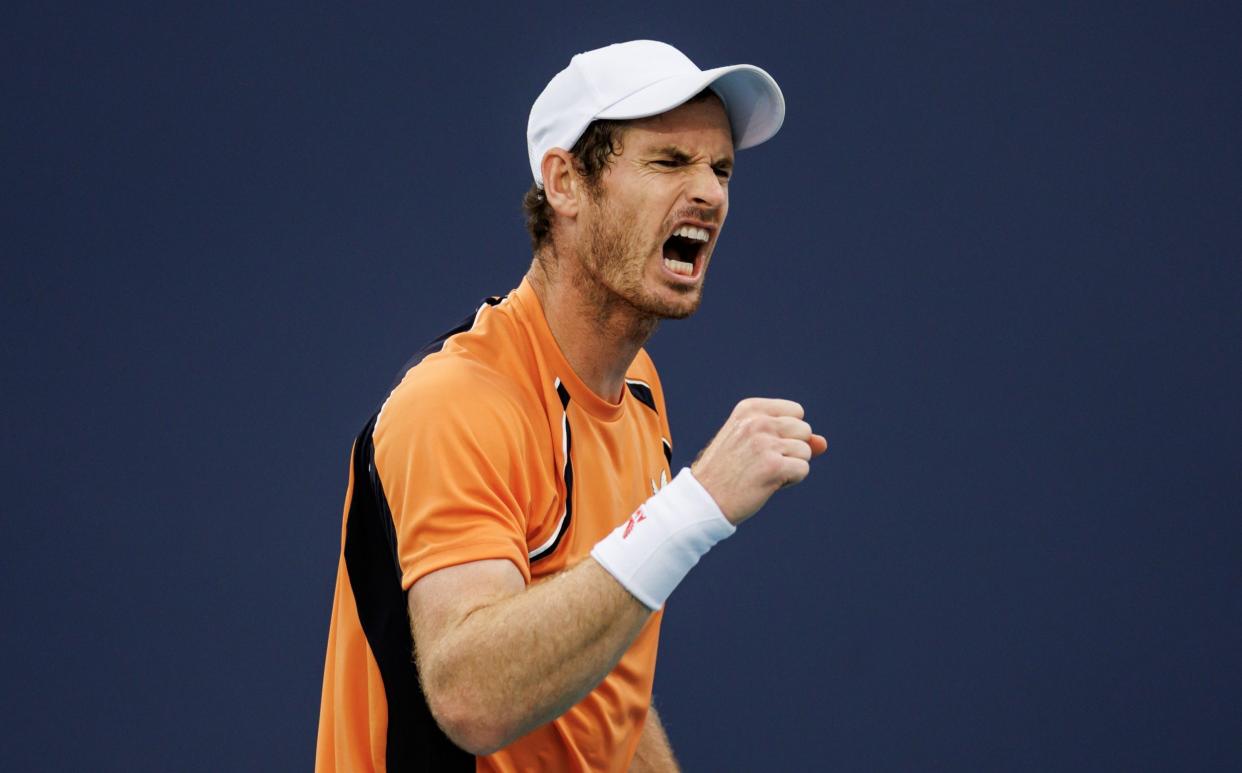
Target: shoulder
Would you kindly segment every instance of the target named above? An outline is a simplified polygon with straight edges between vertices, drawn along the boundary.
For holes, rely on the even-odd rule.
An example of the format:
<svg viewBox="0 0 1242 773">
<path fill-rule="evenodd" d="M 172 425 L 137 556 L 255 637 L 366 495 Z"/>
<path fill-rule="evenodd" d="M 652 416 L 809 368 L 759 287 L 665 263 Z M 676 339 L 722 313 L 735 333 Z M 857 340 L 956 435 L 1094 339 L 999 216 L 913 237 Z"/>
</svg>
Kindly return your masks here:
<svg viewBox="0 0 1242 773">
<path fill-rule="evenodd" d="M 640 348 L 637 353 L 628 372 L 636 374 L 642 373 L 654 376 L 656 370 L 654 362 L 645 348 Z"/>
<path fill-rule="evenodd" d="M 464 357 L 431 358 L 408 371 L 386 400 L 376 420 L 374 435 L 377 448 L 387 443 L 408 441 L 431 445 L 434 449 L 447 451 L 463 444 L 496 451 L 517 449 L 534 437 L 539 416 L 527 390 L 511 378 L 476 360 Z"/>
</svg>

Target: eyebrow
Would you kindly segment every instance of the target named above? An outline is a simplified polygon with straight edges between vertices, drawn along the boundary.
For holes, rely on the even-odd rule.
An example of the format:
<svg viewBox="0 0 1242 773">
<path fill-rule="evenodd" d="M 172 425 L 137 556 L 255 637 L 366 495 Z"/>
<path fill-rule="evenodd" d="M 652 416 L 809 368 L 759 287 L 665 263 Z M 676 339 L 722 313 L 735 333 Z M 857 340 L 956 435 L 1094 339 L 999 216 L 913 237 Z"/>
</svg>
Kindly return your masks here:
<svg viewBox="0 0 1242 773">
<path fill-rule="evenodd" d="M 655 149 L 651 151 L 653 155 L 665 156 L 682 163 L 689 163 L 693 157 L 686 151 L 675 145 L 667 145 Z M 730 157 L 724 157 L 713 164 L 713 167 L 731 169 L 733 165 L 733 159 Z"/>
</svg>

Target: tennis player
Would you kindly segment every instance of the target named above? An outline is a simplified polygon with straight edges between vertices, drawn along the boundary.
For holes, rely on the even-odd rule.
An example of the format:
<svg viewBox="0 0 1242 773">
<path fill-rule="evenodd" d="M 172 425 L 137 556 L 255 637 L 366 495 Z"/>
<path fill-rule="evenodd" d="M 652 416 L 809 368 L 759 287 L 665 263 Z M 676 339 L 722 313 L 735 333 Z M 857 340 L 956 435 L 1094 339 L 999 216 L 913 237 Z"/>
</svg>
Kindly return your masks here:
<svg viewBox="0 0 1242 773">
<path fill-rule="evenodd" d="M 760 509 L 776 490 L 802 481 L 827 442 L 805 422 L 802 406 L 787 400 L 750 398 L 742 401 L 690 468 L 671 470 L 672 440 L 660 378 L 643 346 L 662 319 L 684 319 L 698 308 L 711 258 L 726 218 L 735 152 L 768 140 L 785 117 L 783 95 L 769 74 L 748 64 L 701 70 L 674 47 L 653 41 L 631 41 L 576 55 L 533 103 L 526 137 L 534 185 L 524 198 L 534 258 L 516 290 L 487 300 L 416 356 L 354 443 L 321 703 L 316 770 L 675 771 L 677 764 L 650 697 L 664 602 L 705 553 Z"/>
</svg>

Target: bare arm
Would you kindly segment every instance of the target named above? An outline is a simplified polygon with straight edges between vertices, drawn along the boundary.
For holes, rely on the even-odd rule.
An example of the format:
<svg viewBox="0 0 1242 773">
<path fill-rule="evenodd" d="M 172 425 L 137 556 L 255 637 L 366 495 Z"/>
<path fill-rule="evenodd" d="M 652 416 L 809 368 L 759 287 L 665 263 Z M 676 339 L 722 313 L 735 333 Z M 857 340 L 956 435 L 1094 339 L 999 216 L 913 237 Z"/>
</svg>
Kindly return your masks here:
<svg viewBox="0 0 1242 773">
<path fill-rule="evenodd" d="M 453 742 L 476 755 L 492 753 L 565 712 L 594 688 L 614 667 L 652 613 L 590 556 L 575 566 L 527 588 L 517 567 L 505 559 L 478 561 L 436 571 L 418 580 L 407 593 L 419 678 L 434 718 Z M 741 402 L 693 468 L 696 477 L 731 523 L 740 523 L 754 514 L 778 488 L 800 482 L 809 473 L 808 459 L 823 452 L 827 443 L 802 420 L 802 407 L 789 401 L 752 399 Z"/>
<path fill-rule="evenodd" d="M 641 630 L 651 613 L 590 557 L 573 567 L 527 589 L 517 568 L 507 560 L 478 561 L 437 571 L 416 582 L 408 595 L 419 674 L 432 712 L 450 739 L 475 755 L 491 753 L 568 710 L 605 677 Z"/>
<path fill-rule="evenodd" d="M 676 773 L 680 771 L 661 721 L 653 705 L 649 709 L 636 752 L 630 766 L 630 773 Z"/>
</svg>

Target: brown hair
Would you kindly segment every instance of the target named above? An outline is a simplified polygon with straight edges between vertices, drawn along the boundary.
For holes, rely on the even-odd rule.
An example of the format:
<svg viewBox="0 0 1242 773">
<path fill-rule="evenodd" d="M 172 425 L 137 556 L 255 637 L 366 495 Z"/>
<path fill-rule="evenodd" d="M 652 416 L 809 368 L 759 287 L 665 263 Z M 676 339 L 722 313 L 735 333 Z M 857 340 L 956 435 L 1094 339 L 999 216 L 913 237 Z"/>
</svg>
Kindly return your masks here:
<svg viewBox="0 0 1242 773">
<path fill-rule="evenodd" d="M 608 120 L 597 120 L 592 122 L 570 151 L 579 174 L 583 176 L 585 183 L 590 190 L 596 189 L 601 175 L 612 156 L 621 152 L 620 141 L 624 128 L 624 122 Z M 543 187 L 534 182 L 523 198 L 523 206 L 533 251 L 537 253 L 547 243 L 551 233 L 553 211 L 546 198 Z"/>
</svg>

